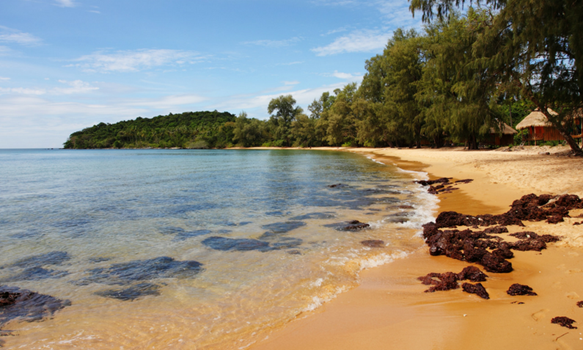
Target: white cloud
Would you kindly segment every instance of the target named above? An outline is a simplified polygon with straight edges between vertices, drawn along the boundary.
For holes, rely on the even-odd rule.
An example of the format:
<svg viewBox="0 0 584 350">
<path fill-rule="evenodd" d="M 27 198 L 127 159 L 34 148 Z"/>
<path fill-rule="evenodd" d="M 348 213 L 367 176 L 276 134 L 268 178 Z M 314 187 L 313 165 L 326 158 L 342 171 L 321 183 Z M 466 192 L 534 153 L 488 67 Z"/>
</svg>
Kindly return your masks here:
<svg viewBox="0 0 584 350">
<path fill-rule="evenodd" d="M 9 94 L 31 95 L 42 95 L 46 94 L 46 90 L 44 89 L 24 88 L 19 87 L 15 88 L 0 88 L 0 93 Z"/>
<path fill-rule="evenodd" d="M 72 0 L 55 0 L 57 6 L 64 7 L 75 7 L 77 4 Z"/>
<path fill-rule="evenodd" d="M 326 74 L 326 76 L 329 76 L 353 82 L 353 81 L 358 82 L 362 81 L 363 76 L 358 74 L 345 73 L 335 70 L 334 72 L 330 74 Z"/>
<path fill-rule="evenodd" d="M 0 77 L 0 81 L 7 81 L 11 79 L 12 78 L 6 77 Z"/>
<path fill-rule="evenodd" d="M 385 32 L 381 32 L 377 30 L 359 30 L 338 38 L 330 44 L 325 46 L 312 49 L 310 49 L 318 55 L 316 56 L 324 56 L 337 54 L 347 52 L 369 52 L 379 50 L 384 48 L 392 34 Z"/>
<path fill-rule="evenodd" d="M 59 80 L 59 83 L 67 85 L 67 87 L 57 87 L 48 89 L 44 88 L 26 88 L 20 87 L 4 88 L 0 88 L 0 94 L 21 95 L 34 95 L 38 96 L 47 94 L 54 95 L 61 95 L 82 94 L 91 92 L 100 89 L 97 87 L 92 86 L 88 83 L 80 80 L 71 81 Z"/>
<path fill-rule="evenodd" d="M 281 47 L 288 46 L 294 43 L 298 42 L 302 40 L 302 38 L 296 37 L 293 38 L 285 40 L 260 40 L 244 42 L 241 44 L 248 45 L 253 45 L 269 47 Z"/>
<path fill-rule="evenodd" d="M 42 40 L 29 33 L 25 33 L 18 30 L 3 26 L 0 26 L 0 42 L 12 43 L 16 43 L 22 45 L 32 46 L 35 45 L 40 44 L 41 41 Z"/>
<path fill-rule="evenodd" d="M 78 67 L 90 72 L 132 72 L 155 67 L 175 64 L 179 65 L 187 63 L 191 64 L 196 63 L 206 58 L 194 52 L 177 50 L 159 49 L 144 49 L 132 51 L 118 51 L 114 53 L 109 53 L 97 52 L 83 56 L 75 60 L 80 63 L 69 65 Z"/>
<path fill-rule="evenodd" d="M 288 66 L 293 65 L 302 64 L 305 62 L 303 61 L 292 61 L 294 62 L 282 63 L 277 64 L 275 65 L 282 66 Z"/>
<path fill-rule="evenodd" d="M 92 86 L 88 83 L 80 80 L 71 81 L 59 80 L 60 83 L 65 84 L 70 86 L 68 87 L 59 87 L 52 89 L 52 93 L 60 95 L 63 94 L 69 95 L 70 94 L 86 93 L 100 89 L 97 87 Z"/>
</svg>

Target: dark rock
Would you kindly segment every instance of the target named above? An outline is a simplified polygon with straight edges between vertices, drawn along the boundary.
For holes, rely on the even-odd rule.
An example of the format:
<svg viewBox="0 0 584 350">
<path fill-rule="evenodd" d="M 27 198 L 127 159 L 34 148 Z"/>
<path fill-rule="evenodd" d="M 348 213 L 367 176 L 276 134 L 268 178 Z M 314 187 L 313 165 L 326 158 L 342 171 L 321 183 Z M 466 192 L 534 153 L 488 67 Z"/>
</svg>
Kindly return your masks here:
<svg viewBox="0 0 584 350">
<path fill-rule="evenodd" d="M 438 178 L 440 179 L 432 180 L 421 180 L 413 181 L 423 186 L 427 186 L 439 183 L 443 184 L 448 183 L 451 178 Z"/>
<path fill-rule="evenodd" d="M 136 260 L 124 263 L 114 264 L 108 267 L 102 268 L 96 268 L 86 271 L 91 275 L 73 283 L 77 285 L 87 285 L 91 283 L 98 283 L 114 285 L 126 285 L 141 281 L 148 281 L 159 278 L 189 278 L 195 276 L 203 270 L 203 264 L 196 261 L 178 261 L 168 257 L 158 257 L 153 259 L 141 260 Z"/>
<path fill-rule="evenodd" d="M 556 224 L 560 222 L 564 222 L 563 217 L 560 215 L 554 215 L 547 218 L 546 222 L 552 224 Z"/>
<path fill-rule="evenodd" d="M 512 244 L 512 249 L 522 251 L 540 251 L 547 248 L 547 247 L 546 243 L 542 240 L 534 239 L 526 239 L 524 240 L 520 240 Z"/>
<path fill-rule="evenodd" d="M 369 227 L 370 225 L 366 223 L 363 223 L 357 220 L 351 220 L 351 221 L 336 223 L 323 225 L 323 226 L 328 227 L 330 227 L 340 231 L 354 231 L 363 229 Z"/>
<path fill-rule="evenodd" d="M 564 316 L 557 316 L 559 317 L 554 317 L 551 321 L 551 323 L 558 324 L 564 327 L 571 329 L 576 329 L 578 328 L 571 325 L 576 321 L 574 320 Z"/>
<path fill-rule="evenodd" d="M 527 295 L 534 296 L 538 295 L 534 292 L 532 288 L 526 285 L 516 284 L 518 283 L 511 285 L 506 293 L 512 296 L 521 295 Z"/>
<path fill-rule="evenodd" d="M 510 262 L 495 255 L 487 252 L 483 257 L 480 263 L 483 265 L 488 272 L 501 273 L 507 273 L 513 271 L 512 265 Z"/>
<path fill-rule="evenodd" d="M 474 266 L 466 266 L 461 272 L 457 274 L 457 279 L 460 280 L 469 280 L 473 282 L 480 282 L 485 281 L 488 276 L 481 271 L 481 270 Z"/>
<path fill-rule="evenodd" d="M 214 236 L 205 239 L 201 243 L 206 246 L 210 248 L 215 250 L 226 251 L 250 251 L 252 250 L 265 251 L 274 250 L 270 247 L 268 242 L 252 239 L 237 239 Z"/>
<path fill-rule="evenodd" d="M 360 242 L 365 246 L 373 248 L 381 248 L 385 247 L 384 241 L 380 240 L 365 240 Z"/>
<path fill-rule="evenodd" d="M 333 188 L 342 187 L 348 186 L 347 185 L 340 183 L 336 184 L 328 185 L 329 188 Z"/>
<path fill-rule="evenodd" d="M 149 283 L 140 283 L 125 289 L 117 290 L 108 290 L 96 292 L 95 294 L 104 297 L 112 298 L 124 301 L 132 301 L 138 298 L 149 295 L 156 296 L 160 295 L 159 289 L 162 288 L 158 285 Z"/>
<path fill-rule="evenodd" d="M 458 180 L 453 183 L 469 183 L 473 181 L 473 179 L 464 179 L 462 180 Z"/>
<path fill-rule="evenodd" d="M 583 301 L 578 301 L 577 304 L 578 307 L 582 308 L 583 306 Z"/>
<path fill-rule="evenodd" d="M 476 294 L 480 297 L 484 299 L 490 299 L 489 295 L 481 283 L 473 284 L 475 285 L 468 283 L 464 283 L 462 286 L 463 291 L 469 293 Z"/>
<path fill-rule="evenodd" d="M 0 328 L 8 322 L 14 319 L 18 319 L 29 322 L 35 321 L 39 321 L 46 317 L 52 316 L 57 311 L 72 304 L 67 300 L 61 300 L 48 295 L 41 294 L 28 290 L 15 287 L 0 286 Z"/>
<path fill-rule="evenodd" d="M 457 275 L 451 272 L 447 272 L 442 274 L 436 273 L 431 273 L 427 275 L 422 277 L 418 277 L 418 280 L 422 281 L 423 284 L 428 285 L 434 285 L 424 292 L 429 293 L 439 291 L 444 291 L 459 288 L 457 281 Z"/>
<path fill-rule="evenodd" d="M 483 231 L 486 233 L 497 234 L 501 233 L 505 233 L 509 232 L 507 228 L 503 226 L 498 226 L 494 227 L 487 228 Z"/>
<path fill-rule="evenodd" d="M 576 222 L 572 225 L 581 225 L 584 223 L 582 222 Z"/>
</svg>

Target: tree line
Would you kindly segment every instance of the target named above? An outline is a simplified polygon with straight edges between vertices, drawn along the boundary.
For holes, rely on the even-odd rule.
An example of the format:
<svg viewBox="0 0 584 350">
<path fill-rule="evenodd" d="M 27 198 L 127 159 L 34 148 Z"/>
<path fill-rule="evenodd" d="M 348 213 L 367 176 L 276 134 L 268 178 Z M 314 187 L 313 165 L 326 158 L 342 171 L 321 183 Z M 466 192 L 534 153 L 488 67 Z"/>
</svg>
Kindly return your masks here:
<svg viewBox="0 0 584 350">
<path fill-rule="evenodd" d="M 504 122 L 514 126 L 534 108 L 539 108 L 577 154 L 582 156 L 582 150 L 572 137 L 575 112 L 582 108 L 582 0 L 539 0 L 535 3 L 524 0 L 488 0 L 481 5 L 473 1 L 465 14 L 459 11 L 465 0 L 410 0 L 412 13 L 420 9 L 425 26 L 421 32 L 397 29 L 383 51 L 365 62 L 366 73 L 360 85 L 351 82 L 340 89 L 324 93 L 310 104 L 306 113 L 289 94 L 271 100 L 267 109 L 271 117 L 267 120 L 250 119 L 244 111 L 238 117 L 212 112 L 198 112 L 217 119 L 200 122 L 175 122 L 195 113 L 157 117 L 162 124 L 157 128 L 130 121 L 111 125 L 103 123 L 73 134 L 64 146 L 68 148 L 130 147 L 177 147 L 190 148 L 250 146 L 400 146 L 419 147 L 424 144 L 436 147 L 449 143 L 465 144 L 469 149 L 474 149 L 493 132 L 500 132 Z M 556 111 L 557 115 L 548 112 L 548 108 Z"/>
</svg>

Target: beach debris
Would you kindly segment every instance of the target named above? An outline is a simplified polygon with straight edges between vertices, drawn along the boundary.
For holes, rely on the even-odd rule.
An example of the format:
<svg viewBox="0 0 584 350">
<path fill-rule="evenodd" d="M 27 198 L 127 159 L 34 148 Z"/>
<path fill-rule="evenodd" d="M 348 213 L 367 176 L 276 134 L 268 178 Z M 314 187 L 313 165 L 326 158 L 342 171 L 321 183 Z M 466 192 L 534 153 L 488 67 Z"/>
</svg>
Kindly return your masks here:
<svg viewBox="0 0 584 350">
<path fill-rule="evenodd" d="M 572 225 L 582 225 L 584 222 L 576 222 Z"/>
<path fill-rule="evenodd" d="M 513 296 L 522 295 L 526 295 L 535 296 L 538 294 L 534 292 L 532 288 L 526 285 L 523 285 L 515 283 L 515 284 L 511 285 L 507 291 L 507 294 Z"/>
<path fill-rule="evenodd" d="M 360 242 L 365 246 L 373 248 L 381 248 L 385 247 L 385 244 L 383 240 L 365 240 Z"/>
<path fill-rule="evenodd" d="M 4 286 L 0 286 L 0 328 L 5 324 L 10 321 L 17 318 L 23 321 L 32 322 L 41 320 L 52 315 L 57 311 L 67 306 L 71 306 L 71 302 L 67 300 L 61 300 L 48 295 L 41 294 L 28 290 L 16 287 Z"/>
<path fill-rule="evenodd" d="M 578 307 L 582 308 L 583 306 L 583 301 L 579 301 L 576 303 Z"/>
<path fill-rule="evenodd" d="M 551 321 L 551 323 L 558 324 L 561 326 L 571 329 L 576 329 L 578 328 L 571 325 L 575 322 L 577 321 L 564 316 L 557 316 L 559 317 L 554 317 Z"/>
<path fill-rule="evenodd" d="M 468 283 L 464 283 L 462 286 L 463 291 L 468 293 L 475 294 L 484 299 L 490 299 L 489 295 L 484 287 L 481 283 L 474 284 Z"/>
</svg>

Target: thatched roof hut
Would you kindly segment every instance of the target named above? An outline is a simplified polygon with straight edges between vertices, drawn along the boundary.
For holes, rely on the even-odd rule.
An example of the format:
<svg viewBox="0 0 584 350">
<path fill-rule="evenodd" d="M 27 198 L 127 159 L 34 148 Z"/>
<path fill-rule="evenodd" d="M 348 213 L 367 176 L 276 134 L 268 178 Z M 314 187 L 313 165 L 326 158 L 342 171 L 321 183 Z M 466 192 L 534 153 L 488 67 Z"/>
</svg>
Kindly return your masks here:
<svg viewBox="0 0 584 350">
<path fill-rule="evenodd" d="M 490 129 L 490 133 L 493 134 L 498 134 L 499 132 L 504 135 L 512 135 L 517 134 L 517 131 L 507 124 L 503 122 L 499 125 L 499 130 L 494 129 L 496 128 L 491 127 Z"/>
<path fill-rule="evenodd" d="M 514 135 L 518 132 L 504 122 L 500 122 L 499 128 L 491 127 L 489 135 L 485 139 L 484 143 L 486 144 L 504 146 L 512 144 L 514 140 Z"/>
<path fill-rule="evenodd" d="M 552 127 L 551 123 L 550 123 L 545 115 L 538 108 L 533 111 L 520 122 L 516 127 L 517 130 L 525 129 L 531 127 Z M 548 112 L 553 115 L 557 115 L 556 112 L 548 108 Z"/>
</svg>

